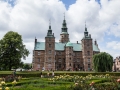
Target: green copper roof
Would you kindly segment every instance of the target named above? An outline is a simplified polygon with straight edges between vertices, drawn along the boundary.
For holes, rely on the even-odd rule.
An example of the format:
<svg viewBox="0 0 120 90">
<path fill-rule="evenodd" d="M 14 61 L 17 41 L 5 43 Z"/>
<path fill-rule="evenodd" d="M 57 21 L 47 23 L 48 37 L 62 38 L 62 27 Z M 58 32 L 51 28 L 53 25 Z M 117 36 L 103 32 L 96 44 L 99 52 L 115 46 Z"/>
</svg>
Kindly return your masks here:
<svg viewBox="0 0 120 90">
<path fill-rule="evenodd" d="M 66 45 L 66 47 L 73 47 L 73 44 L 70 42 L 69 41 Z"/>
<path fill-rule="evenodd" d="M 84 36 L 83 39 L 90 39 L 92 38 L 88 36 Z"/>
<path fill-rule="evenodd" d="M 34 50 L 45 50 L 45 42 L 37 42 L 35 46 Z M 64 48 L 66 44 L 67 43 L 63 43 L 55 42 L 55 50 L 59 50 L 62 51 L 66 49 Z M 72 43 L 73 47 L 73 51 L 82 51 L 82 46 L 79 42 L 78 44 L 76 43 Z M 93 44 L 93 51 L 98 51 L 99 52 L 100 51 L 98 47 L 97 46 Z"/>
<path fill-rule="evenodd" d="M 60 34 L 68 34 L 68 32 L 63 32 Z"/>
</svg>

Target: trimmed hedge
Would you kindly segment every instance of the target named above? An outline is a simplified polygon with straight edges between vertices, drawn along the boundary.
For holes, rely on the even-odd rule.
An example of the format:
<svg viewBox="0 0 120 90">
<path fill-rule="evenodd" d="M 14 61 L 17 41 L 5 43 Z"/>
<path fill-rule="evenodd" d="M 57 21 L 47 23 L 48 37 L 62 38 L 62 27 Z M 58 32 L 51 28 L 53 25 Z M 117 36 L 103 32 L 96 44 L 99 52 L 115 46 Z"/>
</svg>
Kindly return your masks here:
<svg viewBox="0 0 120 90">
<path fill-rule="evenodd" d="M 72 75 L 86 76 L 90 74 L 94 76 L 95 75 L 103 75 L 108 74 L 112 76 L 120 76 L 120 72 L 85 72 L 75 71 L 77 72 L 73 71 L 74 72 L 70 71 L 55 71 L 55 76 L 64 75 L 64 74 L 74 76 Z M 40 71 L 23 71 L 21 72 L 16 72 L 17 77 L 18 76 L 27 77 L 40 77 Z M 0 71 L 0 77 L 4 77 L 9 75 L 13 75 L 10 73 L 6 73 L 5 71 L 5 74 L 2 70 L 2 74 Z M 42 72 L 42 75 L 45 77 L 47 77 L 47 71 L 43 71 L 45 72 Z M 48 72 L 50 73 L 50 76 L 52 76 L 52 71 Z"/>
</svg>

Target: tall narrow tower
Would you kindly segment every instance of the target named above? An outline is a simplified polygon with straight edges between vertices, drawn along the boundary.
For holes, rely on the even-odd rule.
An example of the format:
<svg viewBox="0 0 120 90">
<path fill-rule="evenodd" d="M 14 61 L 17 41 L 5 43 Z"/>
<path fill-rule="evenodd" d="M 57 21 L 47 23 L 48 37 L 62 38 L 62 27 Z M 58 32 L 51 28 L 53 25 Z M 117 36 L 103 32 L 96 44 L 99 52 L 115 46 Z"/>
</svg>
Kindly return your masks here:
<svg viewBox="0 0 120 90">
<path fill-rule="evenodd" d="M 83 59 L 83 63 L 84 67 L 83 67 L 85 71 L 90 71 L 92 68 L 92 62 L 93 50 L 92 39 L 90 33 L 88 36 L 88 32 L 85 24 L 84 38 L 83 36 L 83 39 L 81 40 L 82 44 L 82 51 Z"/>
<path fill-rule="evenodd" d="M 67 29 L 66 19 L 65 21 L 65 15 L 64 18 L 61 30 L 60 38 L 59 42 L 64 43 L 68 42 L 69 40 L 69 35 L 67 31 L 68 27 Z"/>
<path fill-rule="evenodd" d="M 45 38 L 45 57 L 44 66 L 45 70 L 52 70 L 50 69 L 55 70 L 55 38 L 53 33 L 52 35 L 51 25 L 49 25 L 49 30 L 48 28 L 47 36 Z"/>
<path fill-rule="evenodd" d="M 70 42 L 69 41 L 66 45 L 65 49 L 66 61 L 66 70 L 73 70 L 73 44 Z"/>
</svg>

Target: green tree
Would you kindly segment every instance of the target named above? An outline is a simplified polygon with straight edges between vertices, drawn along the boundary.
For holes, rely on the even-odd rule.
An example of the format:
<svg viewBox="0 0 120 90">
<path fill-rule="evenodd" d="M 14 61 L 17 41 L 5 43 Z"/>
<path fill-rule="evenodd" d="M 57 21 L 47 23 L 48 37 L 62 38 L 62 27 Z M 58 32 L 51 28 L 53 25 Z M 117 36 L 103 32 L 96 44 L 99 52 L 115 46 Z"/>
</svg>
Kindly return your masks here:
<svg viewBox="0 0 120 90">
<path fill-rule="evenodd" d="M 24 64 L 23 69 L 29 70 L 30 68 L 31 70 L 31 64 Z"/>
<path fill-rule="evenodd" d="M 13 68 L 17 68 L 22 65 L 21 58 L 26 59 L 26 58 L 29 54 L 29 52 L 25 47 L 25 45 L 23 45 L 22 38 L 23 37 L 16 32 L 10 31 L 8 32 L 4 35 L 3 39 L 0 40 L 0 65 L 2 70 L 11 70 Z"/>
<path fill-rule="evenodd" d="M 96 54 L 93 56 L 93 66 L 95 71 L 97 72 L 101 72 L 112 71 L 113 61 L 113 57 L 109 54 L 105 52 L 100 52 L 102 53 Z"/>
</svg>

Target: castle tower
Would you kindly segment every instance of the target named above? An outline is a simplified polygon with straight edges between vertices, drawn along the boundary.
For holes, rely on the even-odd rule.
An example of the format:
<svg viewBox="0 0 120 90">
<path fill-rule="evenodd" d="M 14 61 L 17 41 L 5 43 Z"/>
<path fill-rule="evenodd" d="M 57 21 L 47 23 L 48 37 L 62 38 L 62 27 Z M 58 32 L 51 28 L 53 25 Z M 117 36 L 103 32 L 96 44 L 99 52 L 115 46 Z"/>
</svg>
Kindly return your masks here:
<svg viewBox="0 0 120 90">
<path fill-rule="evenodd" d="M 55 70 L 55 38 L 53 33 L 52 35 L 51 25 L 49 25 L 49 29 L 47 33 L 47 36 L 45 38 L 45 57 L 44 66 L 45 70 Z"/>
<path fill-rule="evenodd" d="M 65 49 L 66 59 L 66 70 L 73 70 L 73 47 L 72 43 L 68 42 L 66 45 Z"/>
<path fill-rule="evenodd" d="M 92 62 L 93 50 L 92 39 L 90 33 L 88 36 L 88 32 L 85 24 L 84 38 L 83 36 L 83 39 L 81 40 L 82 46 L 82 51 L 83 59 L 83 63 L 84 67 L 83 67 L 85 71 L 90 71 L 92 68 Z"/>
<path fill-rule="evenodd" d="M 69 35 L 67 31 L 68 27 L 67 29 L 66 19 L 65 21 L 65 15 L 64 18 L 61 30 L 60 38 L 59 42 L 63 43 L 67 43 L 69 40 Z"/>
</svg>

